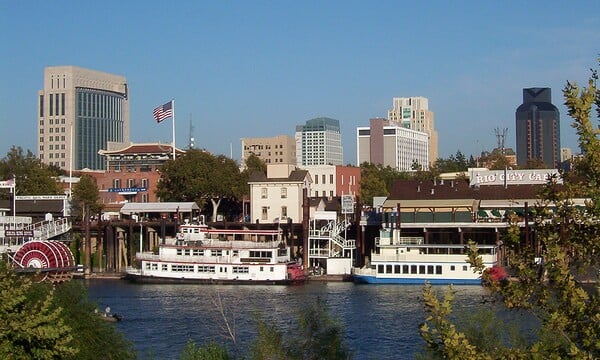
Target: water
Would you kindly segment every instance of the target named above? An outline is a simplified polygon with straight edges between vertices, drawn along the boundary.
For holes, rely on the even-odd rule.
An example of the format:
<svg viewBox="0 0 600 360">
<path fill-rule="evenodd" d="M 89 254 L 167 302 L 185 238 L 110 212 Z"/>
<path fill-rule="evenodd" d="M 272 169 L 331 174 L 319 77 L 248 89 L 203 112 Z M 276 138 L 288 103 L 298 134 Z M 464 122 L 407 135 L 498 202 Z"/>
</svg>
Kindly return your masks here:
<svg viewBox="0 0 600 360">
<path fill-rule="evenodd" d="M 298 310 L 320 298 L 328 308 L 331 315 L 339 320 L 344 329 L 345 337 L 356 359 L 414 358 L 423 349 L 424 343 L 419 334 L 419 326 L 424 320 L 422 300 L 422 286 L 386 285 L 355 285 L 351 283 L 331 282 L 314 282 L 301 286 L 177 285 L 135 284 L 120 280 L 92 280 L 87 282 L 89 297 L 98 303 L 101 310 L 108 304 L 112 311 L 125 316 L 124 320 L 116 325 L 133 343 L 141 358 L 166 359 L 177 359 L 189 338 L 200 345 L 212 340 L 232 347 L 231 336 L 225 325 L 229 323 L 239 348 L 243 349 L 253 340 L 255 331 L 254 318 L 257 310 L 263 319 L 272 320 L 284 330 L 294 327 Z M 478 286 L 456 286 L 455 308 L 476 306 L 485 290 Z M 225 318 L 219 309 L 225 309 Z M 440 292 L 446 287 L 437 287 Z"/>
</svg>

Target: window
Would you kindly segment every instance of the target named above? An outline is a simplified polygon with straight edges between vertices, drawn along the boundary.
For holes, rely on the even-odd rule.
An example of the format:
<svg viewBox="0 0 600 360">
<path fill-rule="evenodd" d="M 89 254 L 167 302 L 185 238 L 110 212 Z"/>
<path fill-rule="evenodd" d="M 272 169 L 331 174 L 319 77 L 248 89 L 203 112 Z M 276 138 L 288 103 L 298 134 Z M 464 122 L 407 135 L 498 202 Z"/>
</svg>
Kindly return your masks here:
<svg viewBox="0 0 600 360">
<path fill-rule="evenodd" d="M 127 179 L 127 186 L 128 188 L 132 188 L 135 187 L 135 179 Z"/>
<path fill-rule="evenodd" d="M 434 274 L 434 266 L 432 265 L 428 265 L 427 268 L 427 274 Z"/>
<path fill-rule="evenodd" d="M 388 264 L 387 266 L 386 264 L 386 273 L 390 274 L 391 272 L 392 274 L 392 265 Z"/>
<path fill-rule="evenodd" d="M 378 265 L 377 272 L 378 273 L 383 274 L 384 272 L 384 265 Z"/>
<path fill-rule="evenodd" d="M 266 188 L 261 188 L 261 198 L 263 199 L 267 199 L 268 197 L 268 189 Z"/>
<path fill-rule="evenodd" d="M 268 208 L 266 207 L 262 207 L 261 212 L 261 220 L 267 220 L 268 218 Z"/>
<path fill-rule="evenodd" d="M 399 273 L 397 274 L 401 273 L 401 269 L 400 265 L 394 265 L 394 273 Z"/>
<path fill-rule="evenodd" d="M 330 184 L 333 184 L 334 182 L 334 175 L 332 174 L 330 174 Z"/>
<path fill-rule="evenodd" d="M 281 209 L 281 214 L 282 218 L 286 218 L 287 216 L 287 206 L 282 206 Z"/>
<path fill-rule="evenodd" d="M 121 179 L 113 179 L 112 184 L 114 189 L 115 188 L 121 188 Z"/>
<path fill-rule="evenodd" d="M 417 274 L 417 266 L 415 265 L 411 265 L 411 274 Z"/>
<path fill-rule="evenodd" d="M 419 274 L 425 274 L 425 265 L 420 265 L 419 268 Z"/>
<path fill-rule="evenodd" d="M 467 271 L 468 269 L 467 265 L 463 265 L 463 271 Z"/>
<path fill-rule="evenodd" d="M 402 271 L 404 274 L 408 274 L 409 272 L 409 266 L 407 265 L 402 265 Z"/>
<path fill-rule="evenodd" d="M 455 265 L 451 265 L 450 268 L 451 271 L 455 271 Z"/>
<path fill-rule="evenodd" d="M 324 174 L 322 174 L 322 184 L 326 184 L 326 175 Z"/>
<path fill-rule="evenodd" d="M 147 180 L 149 179 L 141 179 L 141 184 L 142 188 L 148 188 L 149 181 Z"/>
<path fill-rule="evenodd" d="M 436 265 L 436 274 L 440 275 L 441 273 L 442 275 L 442 266 L 440 265 Z"/>
<path fill-rule="evenodd" d="M 315 177 L 315 184 L 318 184 L 319 183 L 318 179 L 319 181 L 319 177 L 317 174 Z"/>
<path fill-rule="evenodd" d="M 287 188 L 283 187 L 285 188 L 281 188 L 281 198 L 283 199 L 287 198 Z"/>
</svg>

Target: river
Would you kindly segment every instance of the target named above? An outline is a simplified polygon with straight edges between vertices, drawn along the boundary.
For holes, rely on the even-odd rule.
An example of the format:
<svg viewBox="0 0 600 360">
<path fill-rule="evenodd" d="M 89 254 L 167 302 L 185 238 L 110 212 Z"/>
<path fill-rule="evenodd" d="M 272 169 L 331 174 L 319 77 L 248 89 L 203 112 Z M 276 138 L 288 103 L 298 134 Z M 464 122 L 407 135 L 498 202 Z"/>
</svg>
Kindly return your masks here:
<svg viewBox="0 0 600 360">
<path fill-rule="evenodd" d="M 124 320 L 115 324 L 134 345 L 141 359 L 177 359 L 189 338 L 199 344 L 204 344 L 211 340 L 234 347 L 225 325 L 229 323 L 239 348 L 243 350 L 253 339 L 255 331 L 254 316 L 258 312 L 262 318 L 276 323 L 284 330 L 292 328 L 297 318 L 297 310 L 320 299 L 334 318 L 338 319 L 344 329 L 345 338 L 356 359 L 410 359 L 423 350 L 424 343 L 419 334 L 419 326 L 424 320 L 421 286 L 389 285 L 356 285 L 345 282 L 312 282 L 302 286 L 178 285 L 135 284 L 122 280 L 96 279 L 87 281 L 88 295 L 102 309 L 108 305 L 113 312 L 124 316 Z M 455 309 L 477 306 L 485 290 L 478 286 L 456 286 Z M 226 316 L 222 316 L 219 309 L 226 309 Z M 447 287 L 439 286 L 437 290 L 441 292 Z"/>
</svg>

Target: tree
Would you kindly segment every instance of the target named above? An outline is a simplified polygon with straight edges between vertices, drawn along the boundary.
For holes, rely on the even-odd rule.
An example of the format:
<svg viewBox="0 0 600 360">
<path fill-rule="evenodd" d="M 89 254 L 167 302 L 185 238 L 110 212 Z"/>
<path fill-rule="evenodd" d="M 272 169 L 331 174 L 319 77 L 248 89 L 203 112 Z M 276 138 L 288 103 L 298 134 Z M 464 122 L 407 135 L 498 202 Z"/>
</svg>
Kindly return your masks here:
<svg viewBox="0 0 600 360">
<path fill-rule="evenodd" d="M 249 195 L 250 189 L 248 182 L 251 174 L 255 172 L 260 172 L 266 174 L 267 170 L 267 166 L 265 162 L 257 156 L 252 153 L 245 161 L 245 166 L 241 174 L 241 182 L 243 185 L 243 195 Z"/>
<path fill-rule="evenodd" d="M 64 321 L 62 307 L 52 307 L 53 294 L 51 291 L 40 297 L 31 295 L 35 289 L 29 277 L 20 276 L 8 267 L 6 259 L 0 259 L 0 358 L 7 359 L 58 359 L 77 355 L 77 349 L 71 343 L 73 339 L 73 331 Z"/>
<path fill-rule="evenodd" d="M 361 177 L 359 191 L 359 196 L 361 204 L 372 204 L 374 196 L 388 196 L 389 194 L 383 175 L 378 167 L 372 164 L 366 163 L 361 164 Z"/>
<path fill-rule="evenodd" d="M 73 188 L 73 197 L 77 202 L 83 218 L 93 213 L 97 213 L 101 208 L 101 204 L 99 204 L 99 191 L 95 181 L 91 176 L 87 175 L 81 176 L 79 181 Z"/>
<path fill-rule="evenodd" d="M 234 161 L 222 155 L 215 156 L 205 151 L 190 149 L 182 156 L 174 160 L 170 160 L 163 165 L 161 172 L 161 180 L 157 186 L 157 196 L 164 201 L 194 201 L 203 209 L 209 201 L 212 205 L 212 219 L 216 220 L 219 206 L 224 198 L 235 200 L 241 199 L 244 187 L 238 166 Z"/>
<path fill-rule="evenodd" d="M 4 158 L 0 162 L 0 179 L 5 180 L 12 179 L 14 175 L 16 182 L 16 190 L 17 194 L 26 195 L 49 195 L 60 194 L 61 191 L 54 177 L 58 175 L 56 167 L 50 167 L 44 164 L 29 150 L 24 154 L 22 148 L 13 146 Z M 7 198 L 9 193 L 1 191 L 0 196 Z"/>
<path fill-rule="evenodd" d="M 475 358 L 568 358 L 591 359 L 600 357 L 600 295 L 586 290 L 577 279 L 585 270 L 599 281 L 600 225 L 600 131 L 592 124 L 591 115 L 594 105 L 600 118 L 600 92 L 597 87 L 598 72 L 593 70 L 586 87 L 580 87 L 575 83 L 568 82 L 563 91 L 566 105 L 578 135 L 583 158 L 575 163 L 574 176 L 565 178 L 565 186 L 558 186 L 556 178 L 551 178 L 541 195 L 541 205 L 536 207 L 534 217 L 535 239 L 540 244 L 537 248 L 521 242 L 518 226 L 512 224 L 504 238 L 504 245 L 511 254 L 511 271 L 516 281 L 505 281 L 494 279 L 489 272 L 484 272 L 475 246 L 471 245 L 469 258 L 473 267 L 481 272 L 489 287 L 492 300 L 499 300 L 510 310 L 526 311 L 538 320 L 539 327 L 537 336 L 524 346 L 516 348 L 500 348 L 491 353 L 478 348 L 463 333 L 453 330 L 448 319 L 451 307 L 451 299 L 447 298 L 441 303 L 425 289 L 425 303 L 428 316 L 420 330 L 429 347 L 442 357 L 450 357 L 459 354 Z M 573 198 L 582 196 L 588 199 L 584 207 L 573 206 Z"/>
</svg>

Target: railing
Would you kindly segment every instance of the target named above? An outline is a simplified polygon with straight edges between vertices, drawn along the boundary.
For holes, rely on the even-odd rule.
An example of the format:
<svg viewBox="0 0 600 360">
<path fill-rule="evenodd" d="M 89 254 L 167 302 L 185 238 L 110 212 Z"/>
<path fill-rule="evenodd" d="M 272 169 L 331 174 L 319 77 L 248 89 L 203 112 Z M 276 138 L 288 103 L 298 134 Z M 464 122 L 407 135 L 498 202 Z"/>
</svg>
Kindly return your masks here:
<svg viewBox="0 0 600 360">
<path fill-rule="evenodd" d="M 26 230 L 32 230 L 34 234 L 33 239 L 38 241 L 50 239 L 62 234 L 67 233 L 71 229 L 72 225 L 68 219 L 63 218 L 53 221 L 44 221 L 29 225 L 23 228 Z"/>
</svg>

